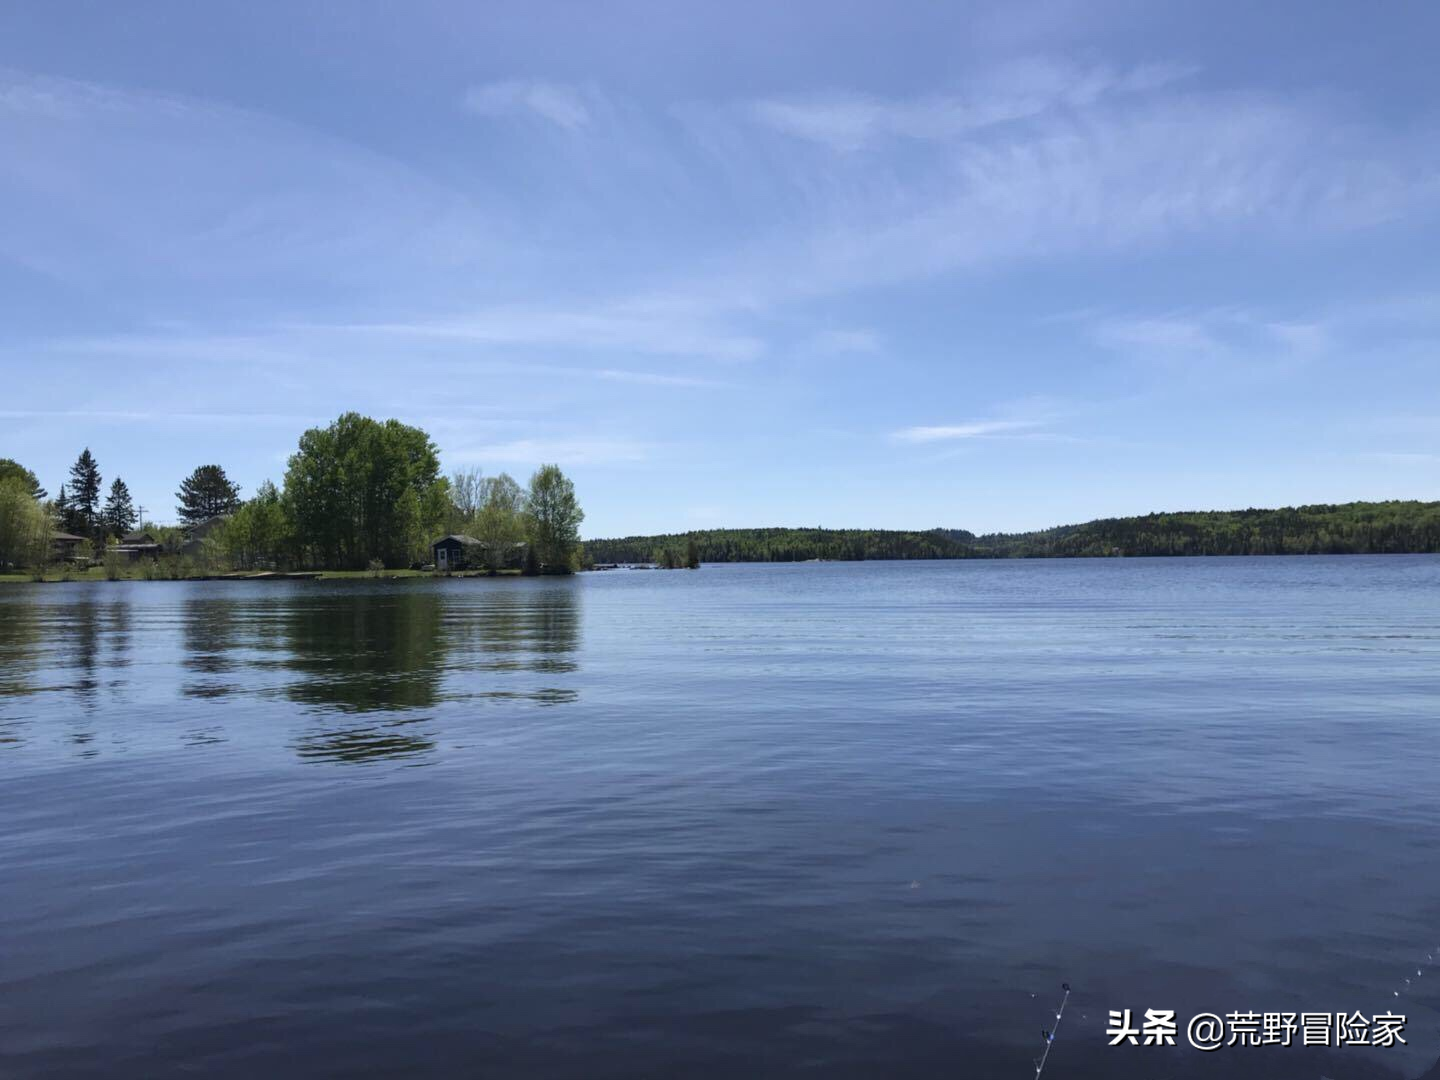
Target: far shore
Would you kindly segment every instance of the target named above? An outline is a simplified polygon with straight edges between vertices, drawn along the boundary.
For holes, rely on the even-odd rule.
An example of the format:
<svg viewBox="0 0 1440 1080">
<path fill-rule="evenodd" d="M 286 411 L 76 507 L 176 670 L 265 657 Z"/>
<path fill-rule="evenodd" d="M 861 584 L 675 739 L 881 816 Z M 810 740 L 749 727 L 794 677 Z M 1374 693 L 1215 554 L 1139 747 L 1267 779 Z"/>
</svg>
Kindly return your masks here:
<svg viewBox="0 0 1440 1080">
<path fill-rule="evenodd" d="M 0 573 L 0 585 L 13 584 L 109 583 L 117 582 L 304 581 L 375 581 L 510 578 L 526 577 L 522 569 L 444 571 L 407 569 L 369 570 L 262 571 L 178 574 L 146 572 L 140 565 L 124 566 L 118 576 L 111 576 L 103 565 L 80 569 L 49 568 L 41 577 L 26 571 Z M 736 560 L 709 562 L 702 565 L 804 565 L 825 563 L 1041 562 L 1142 561 L 1200 561 L 1248 558 L 1294 558 L 1427 555 L 1440 556 L 1432 552 L 1321 552 L 1307 553 L 1176 555 L 1008 555 L 931 558 L 871 559 Z M 544 573 L 531 576 L 552 577 L 620 570 L 657 570 L 663 567 L 642 563 L 599 564 L 563 574 Z"/>
</svg>

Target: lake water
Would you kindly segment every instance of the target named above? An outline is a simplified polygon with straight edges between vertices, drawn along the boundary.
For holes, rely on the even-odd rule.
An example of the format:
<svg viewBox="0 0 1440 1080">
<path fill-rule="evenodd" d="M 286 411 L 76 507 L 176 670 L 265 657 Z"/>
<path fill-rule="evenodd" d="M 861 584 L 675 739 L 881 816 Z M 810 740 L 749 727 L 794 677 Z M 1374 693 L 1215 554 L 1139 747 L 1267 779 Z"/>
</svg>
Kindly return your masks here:
<svg viewBox="0 0 1440 1080">
<path fill-rule="evenodd" d="M 1440 558 L 1313 558 L 711 566 L 699 572 L 613 572 L 568 579 L 316 583 L 122 583 L 0 587 L 0 1076 L 30 1076 L 1031 1077 L 1064 980 L 1074 986 L 1045 1078 L 1417 1077 L 1440 1056 Z M 1404 1012 L 1408 1048 L 1189 1048 L 1182 1025 L 1194 1012 Z M 1181 1047 L 1107 1047 L 1108 1009 L 1176 1009 Z"/>
</svg>

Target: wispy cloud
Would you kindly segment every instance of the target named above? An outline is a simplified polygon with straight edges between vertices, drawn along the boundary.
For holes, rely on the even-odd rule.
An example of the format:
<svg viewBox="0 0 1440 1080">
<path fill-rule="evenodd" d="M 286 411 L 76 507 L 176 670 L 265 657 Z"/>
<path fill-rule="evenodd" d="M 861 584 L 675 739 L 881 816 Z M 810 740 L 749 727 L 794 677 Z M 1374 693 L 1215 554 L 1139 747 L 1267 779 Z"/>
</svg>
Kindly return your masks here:
<svg viewBox="0 0 1440 1080">
<path fill-rule="evenodd" d="M 846 329 L 828 329 L 815 334 L 806 344 L 807 350 L 822 353 L 840 354 L 847 353 L 872 354 L 880 350 L 882 342 L 880 335 L 870 330 Z"/>
<path fill-rule="evenodd" d="M 734 110 L 690 108 L 682 114 L 699 147 L 749 197 L 786 208 L 773 244 L 746 253 L 752 264 L 734 275 L 765 296 L 807 297 L 933 278 L 952 273 L 1015 269 L 1064 257 L 1109 258 L 1162 247 L 1178 247 L 1199 236 L 1280 243 L 1397 220 L 1440 202 L 1440 146 L 1424 132 L 1399 131 L 1338 114 L 1334 102 L 1163 86 L 1166 74 L 1141 72 L 1095 78 L 1071 74 L 1029 93 L 999 94 L 986 109 L 957 110 L 951 102 L 856 99 L 773 103 L 738 120 Z M 833 153 L 837 148 L 860 148 L 885 135 L 911 138 L 871 153 Z"/>
<path fill-rule="evenodd" d="M 1107 349 L 1139 361 L 1168 366 L 1208 366 L 1289 367 L 1323 354 L 1333 346 L 1334 330 L 1322 320 L 1310 321 L 1268 318 L 1252 311 L 1225 309 L 1192 313 L 1094 318 L 1089 331 L 1094 340 Z"/>
<path fill-rule="evenodd" d="M 966 94 L 900 100 L 853 94 L 842 94 L 761 100 L 750 106 L 756 119 L 781 133 L 821 143 L 840 151 L 855 151 L 884 136 L 921 140 L 942 140 L 1000 124 L 1031 118 L 1059 109 L 1079 109 L 1092 106 L 1103 98 L 1152 90 L 1190 74 L 1192 69 L 1169 65 L 1149 65 L 1121 71 L 1102 66 L 1084 68 L 1038 57 L 988 72 Z"/>
<path fill-rule="evenodd" d="M 587 351 L 620 350 L 653 354 L 684 355 L 729 361 L 747 361 L 756 357 L 766 348 L 762 339 L 717 324 L 714 314 L 701 307 L 651 304 L 641 300 L 594 306 L 568 306 L 561 304 L 483 309 L 457 317 L 383 323 L 355 323 L 323 327 L 349 333 L 457 341 L 483 345 L 567 347 Z"/>
<path fill-rule="evenodd" d="M 313 422 L 313 416 L 297 413 L 275 413 L 208 411 L 203 412 L 163 410 L 68 409 L 0 409 L 0 418 L 22 420 L 82 420 L 106 423 L 133 423 L 149 425 L 196 424 L 280 425 Z"/>
<path fill-rule="evenodd" d="M 197 99 L 0 71 L 0 143 L 13 151 L 0 156 L 0 255 L 48 279 L 124 302 L 146 286 L 165 283 L 160 293 L 179 309 L 214 304 L 236 280 L 262 283 L 268 288 L 362 288 L 386 280 L 395 296 L 405 281 L 500 258 L 503 218 L 483 216 L 466 196 L 391 157 L 278 117 Z M 466 237 L 466 250 L 457 250 L 456 237 Z"/>
<path fill-rule="evenodd" d="M 1433 466 L 1440 463 L 1440 453 L 1423 452 L 1373 451 L 1360 453 L 1360 457 L 1402 466 Z"/>
<path fill-rule="evenodd" d="M 649 444 L 631 439 L 611 437 L 562 437 L 550 439 L 524 439 L 486 445 L 456 448 L 446 453 L 447 461 L 463 464 L 470 463 L 530 464 L 557 463 L 563 466 L 632 463 L 643 461 L 649 456 L 652 448 Z"/>
<path fill-rule="evenodd" d="M 705 389 L 715 389 L 727 385 L 722 382 L 701 377 L 618 369 L 602 369 L 592 373 L 598 378 L 608 381 L 654 386 Z"/>
<path fill-rule="evenodd" d="M 511 80 L 473 87 L 464 94 L 463 105 L 467 110 L 482 116 L 533 115 L 569 131 L 578 130 L 591 122 L 592 114 L 587 99 L 593 94 L 561 83 L 537 81 Z"/>
<path fill-rule="evenodd" d="M 907 443 L 929 443 L 990 437 L 1007 433 L 1031 430 L 1043 425 L 1037 420 L 980 420 L 948 425 L 926 426 L 915 426 L 901 429 L 892 433 L 892 438 Z"/>
</svg>

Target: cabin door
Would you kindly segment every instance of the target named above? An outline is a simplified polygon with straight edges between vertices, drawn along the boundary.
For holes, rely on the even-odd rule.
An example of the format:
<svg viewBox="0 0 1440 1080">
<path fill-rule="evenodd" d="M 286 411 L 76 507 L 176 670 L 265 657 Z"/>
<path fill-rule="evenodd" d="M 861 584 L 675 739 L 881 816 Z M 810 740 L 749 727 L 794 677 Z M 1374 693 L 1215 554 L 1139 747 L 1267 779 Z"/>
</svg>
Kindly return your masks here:
<svg viewBox="0 0 1440 1080">
<path fill-rule="evenodd" d="M 441 570 L 448 570 L 448 549 L 440 548 L 437 552 L 437 568 Z"/>
</svg>

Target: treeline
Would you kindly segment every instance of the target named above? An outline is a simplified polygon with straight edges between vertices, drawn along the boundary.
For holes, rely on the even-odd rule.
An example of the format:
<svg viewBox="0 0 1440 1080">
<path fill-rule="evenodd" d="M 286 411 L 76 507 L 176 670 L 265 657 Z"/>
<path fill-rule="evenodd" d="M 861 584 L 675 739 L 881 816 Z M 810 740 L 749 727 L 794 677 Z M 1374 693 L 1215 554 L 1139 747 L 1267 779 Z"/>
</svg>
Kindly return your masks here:
<svg viewBox="0 0 1440 1080">
<path fill-rule="evenodd" d="M 123 481 L 116 479 L 102 502 L 100 465 L 87 447 L 52 501 L 29 469 L 0 458 L 0 567 L 34 567 L 58 557 L 69 536 L 85 543 L 80 559 L 102 560 L 137 526 L 147 532 L 144 557 L 189 557 L 215 568 L 372 570 L 412 567 L 429 563 L 432 543 L 448 532 L 476 538 L 498 559 L 524 548 L 524 568 L 532 572 L 570 572 L 580 564 L 579 526 L 584 517 L 571 482 L 554 464 L 539 468 L 525 489 L 505 473 L 486 478 L 475 468 L 444 477 L 435 445 L 423 429 L 346 412 L 329 426 L 305 431 L 279 485 L 266 480 L 247 501 L 219 464 L 201 465 L 182 481 L 177 496 L 178 527 L 143 522 Z"/>
<path fill-rule="evenodd" d="M 778 529 L 705 530 L 688 533 L 586 541 L 587 554 L 597 563 L 649 562 L 655 550 L 679 550 L 692 540 L 704 562 L 789 562 L 813 560 L 941 559 L 1309 554 L 1440 553 L 1440 502 L 1393 501 L 1301 506 L 1296 508 L 1164 513 L 1101 520 L 1026 533 L 977 535 L 964 530 L 936 529 L 920 532 L 880 530 Z"/>
<path fill-rule="evenodd" d="M 975 540 L 975 553 L 989 556 L 1032 557 L 1179 556 L 1430 553 L 1440 552 L 1440 502 L 1390 501 L 1311 505 L 1292 508 L 1166 513 L 1102 520 L 1030 533 L 985 535 Z"/>
<path fill-rule="evenodd" d="M 655 561 L 655 553 L 688 551 L 692 543 L 701 562 L 793 562 L 820 559 L 842 561 L 961 558 L 969 554 L 962 542 L 941 530 L 906 532 L 885 530 L 764 528 L 715 530 L 585 541 L 588 557 L 595 563 L 642 563 Z"/>
</svg>

